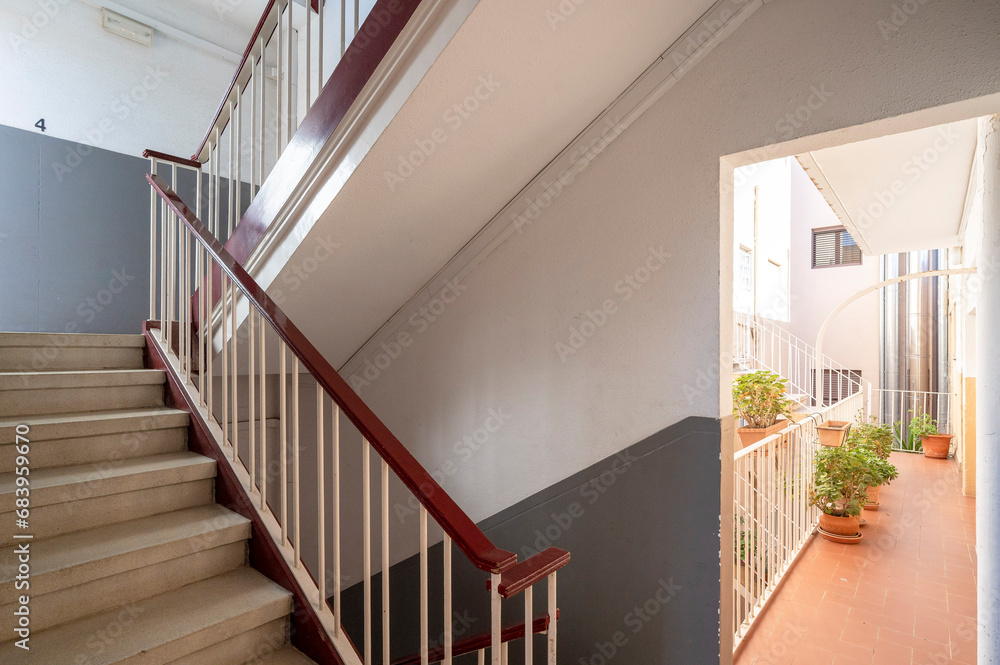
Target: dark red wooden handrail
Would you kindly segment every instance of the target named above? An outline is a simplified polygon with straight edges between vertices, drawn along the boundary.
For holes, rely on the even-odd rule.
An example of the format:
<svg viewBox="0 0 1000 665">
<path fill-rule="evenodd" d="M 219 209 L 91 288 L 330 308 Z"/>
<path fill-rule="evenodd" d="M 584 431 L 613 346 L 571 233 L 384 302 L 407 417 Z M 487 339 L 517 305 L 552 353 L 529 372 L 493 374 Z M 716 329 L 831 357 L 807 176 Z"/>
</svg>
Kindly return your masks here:
<svg viewBox="0 0 1000 665">
<path fill-rule="evenodd" d="M 509 599 L 567 565 L 570 560 L 570 553 L 558 548 L 550 547 L 526 560 L 517 564 L 503 573 L 498 589 L 501 596 Z M 491 588 L 492 581 L 487 581 L 487 589 Z"/>
<path fill-rule="evenodd" d="M 484 633 L 453 644 L 452 656 L 457 657 L 478 651 L 491 646 L 491 633 Z M 501 636 L 501 643 L 507 643 L 525 637 L 525 625 L 523 622 L 502 629 Z M 545 633 L 548 629 L 551 622 L 549 615 L 546 614 L 533 619 L 531 626 L 531 635 Z M 418 653 L 392 661 L 392 665 L 418 665 L 422 662 L 421 655 Z M 445 656 L 443 645 L 429 650 L 429 663 L 443 662 Z M 559 614 L 558 609 L 556 618 L 558 622 Z"/>
<path fill-rule="evenodd" d="M 517 564 L 516 555 L 496 547 L 360 398 L 349 385 L 247 272 L 203 225 L 194 213 L 158 175 L 147 175 L 147 181 L 208 251 L 220 267 L 241 289 L 244 295 L 274 328 L 276 332 L 400 479 L 477 568 L 494 573 L 502 573 Z"/>
<path fill-rule="evenodd" d="M 201 163 L 193 159 L 188 159 L 149 149 L 143 151 L 143 157 L 155 159 L 161 161 L 174 163 L 192 168 L 201 168 Z"/>
</svg>

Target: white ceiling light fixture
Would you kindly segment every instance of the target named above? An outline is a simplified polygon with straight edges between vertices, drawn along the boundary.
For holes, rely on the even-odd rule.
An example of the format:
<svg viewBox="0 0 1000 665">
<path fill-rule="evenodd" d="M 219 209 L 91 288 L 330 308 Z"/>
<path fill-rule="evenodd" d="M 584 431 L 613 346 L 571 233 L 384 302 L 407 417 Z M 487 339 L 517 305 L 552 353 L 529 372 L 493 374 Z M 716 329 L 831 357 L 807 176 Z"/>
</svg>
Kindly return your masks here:
<svg viewBox="0 0 1000 665">
<path fill-rule="evenodd" d="M 152 46 L 154 29 L 149 26 L 124 16 L 106 8 L 102 8 L 102 26 L 108 31 L 146 46 Z"/>
</svg>

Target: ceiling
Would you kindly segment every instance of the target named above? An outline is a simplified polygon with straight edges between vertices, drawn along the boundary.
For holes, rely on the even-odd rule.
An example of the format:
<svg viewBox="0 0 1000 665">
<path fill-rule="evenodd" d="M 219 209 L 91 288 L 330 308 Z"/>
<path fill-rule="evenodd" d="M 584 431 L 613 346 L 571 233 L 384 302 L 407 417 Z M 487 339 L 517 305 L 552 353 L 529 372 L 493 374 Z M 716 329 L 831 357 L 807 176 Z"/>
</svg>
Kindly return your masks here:
<svg viewBox="0 0 1000 665">
<path fill-rule="evenodd" d="M 481 0 L 407 100 L 273 283 L 278 287 L 296 282 L 296 291 L 281 306 L 332 363 L 339 368 L 527 184 L 712 5 L 711 0 L 631 0 L 625 12 L 619 4 L 607 2 L 538 2 L 534 0 Z M 323 261 L 300 286 L 293 272 L 312 256 L 325 255 L 319 239 L 339 244 L 334 260 Z M 456 104 L 467 104 L 471 111 L 456 111 Z"/>
<path fill-rule="evenodd" d="M 965 121 L 848 144 L 797 156 L 801 164 L 866 254 L 875 255 L 927 249 L 949 248 L 962 244 L 963 220 L 977 144 L 978 127 L 976 118 Z"/>
<path fill-rule="evenodd" d="M 35 123 L 44 117 L 47 135 L 137 156 L 147 147 L 186 157 L 196 148 L 208 126 L 267 0 L 62 0 L 45 4 L 30 0 L 4 0 L 0 5 L 0 33 L 5 35 L 0 67 L 0 124 L 36 132 Z M 152 47 L 140 45 L 104 30 L 101 24 L 102 5 L 157 28 Z M 52 8 L 46 16 L 42 4 Z M 33 16 L 40 27 L 30 24 Z"/>
</svg>

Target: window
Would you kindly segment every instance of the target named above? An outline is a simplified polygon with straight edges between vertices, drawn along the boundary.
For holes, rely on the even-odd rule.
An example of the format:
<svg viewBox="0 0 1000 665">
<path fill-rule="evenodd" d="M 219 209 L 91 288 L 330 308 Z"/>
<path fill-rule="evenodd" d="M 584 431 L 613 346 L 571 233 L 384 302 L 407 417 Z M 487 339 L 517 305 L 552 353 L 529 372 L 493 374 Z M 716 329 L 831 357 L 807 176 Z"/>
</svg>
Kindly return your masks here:
<svg viewBox="0 0 1000 665">
<path fill-rule="evenodd" d="M 862 263 L 862 252 L 860 248 L 847 231 L 842 227 L 833 227 L 813 230 L 812 253 L 812 268 L 818 268 L 845 265 L 858 265 Z"/>
<path fill-rule="evenodd" d="M 823 407 L 830 406 L 856 393 L 861 390 L 862 371 L 858 370 L 849 370 L 823 369 L 824 384 Z M 812 394 L 816 394 L 815 378 L 816 374 L 815 369 L 811 370 Z"/>
<path fill-rule="evenodd" d="M 741 245 L 739 251 L 737 274 L 738 284 L 740 290 L 749 292 L 753 290 L 753 251 Z"/>
</svg>

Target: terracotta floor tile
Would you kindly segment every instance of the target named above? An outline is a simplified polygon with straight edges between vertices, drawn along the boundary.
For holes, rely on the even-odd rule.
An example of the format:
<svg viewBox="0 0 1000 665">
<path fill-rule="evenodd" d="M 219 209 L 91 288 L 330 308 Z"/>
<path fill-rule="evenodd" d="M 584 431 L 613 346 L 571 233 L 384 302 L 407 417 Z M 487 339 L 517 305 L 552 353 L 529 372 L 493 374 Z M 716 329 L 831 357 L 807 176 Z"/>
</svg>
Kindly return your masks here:
<svg viewBox="0 0 1000 665">
<path fill-rule="evenodd" d="M 975 499 L 962 496 L 954 465 L 926 459 L 918 455 L 894 454 L 892 460 L 900 468 L 900 478 L 882 491 L 880 510 L 864 512 L 863 541 L 850 547 L 811 537 L 800 554 L 800 558 L 759 618 L 734 663 L 744 665 L 976 665 L 975 618 L 976 606 Z"/>
</svg>

